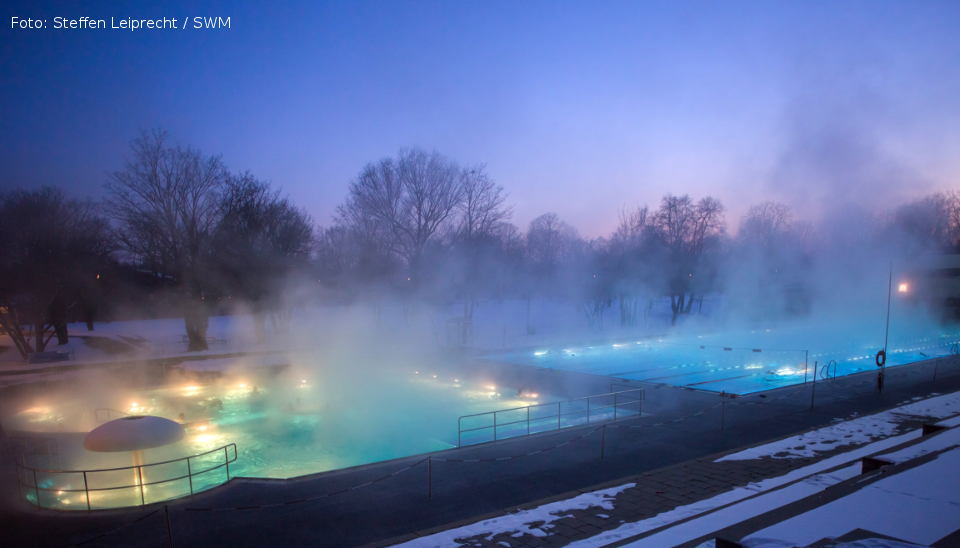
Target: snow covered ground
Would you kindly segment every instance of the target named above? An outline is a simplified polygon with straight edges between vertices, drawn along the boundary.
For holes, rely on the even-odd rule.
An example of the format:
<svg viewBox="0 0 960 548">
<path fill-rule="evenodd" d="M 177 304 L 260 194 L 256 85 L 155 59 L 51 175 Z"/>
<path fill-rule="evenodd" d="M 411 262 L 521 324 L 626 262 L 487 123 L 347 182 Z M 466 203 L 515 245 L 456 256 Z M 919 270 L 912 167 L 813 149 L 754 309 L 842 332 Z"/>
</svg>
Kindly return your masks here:
<svg viewBox="0 0 960 548">
<path fill-rule="evenodd" d="M 753 459 L 813 456 L 845 446 L 856 447 L 780 476 L 749 484 L 688 505 L 680 506 L 647 519 L 625 523 L 595 536 L 570 544 L 577 547 L 601 546 L 628 539 L 656 529 L 663 529 L 628 545 L 659 547 L 689 542 L 718 530 L 814 494 L 859 474 L 861 458 L 921 437 L 919 429 L 893 436 L 905 418 L 918 416 L 945 419 L 944 424 L 951 425 L 960 420 L 960 392 L 910 402 L 884 412 L 852 419 L 722 457 L 715 462 Z M 575 510 L 592 509 L 601 517 L 616 506 L 616 497 L 635 486 L 631 482 L 623 485 L 515 512 L 426 536 L 405 543 L 400 546 L 428 547 L 462 545 L 466 542 L 456 540 L 479 536 L 489 539 L 501 534 L 517 537 L 527 534 L 545 536 L 554 523 Z M 958 476 L 954 473 L 951 490 L 938 487 L 920 512 L 905 517 L 918 523 L 924 511 L 951 514 L 953 519 L 936 519 L 925 539 L 937 539 L 960 527 L 960 485 L 953 486 Z M 924 443 L 890 455 L 891 459 L 906 458 L 944 449 L 960 441 L 960 431 L 934 437 Z M 829 535 L 841 535 L 858 526 L 826 530 L 817 526 L 813 518 L 804 524 L 815 538 L 802 541 L 809 543 Z M 928 480 L 956 465 L 957 456 L 937 459 L 944 461 L 922 473 L 916 480 Z M 896 482 L 882 489 L 899 490 L 903 497 L 922 496 L 912 492 L 901 482 Z M 791 529 L 764 533 L 768 540 L 782 534 L 792 542 Z M 879 532 L 885 532 L 871 521 L 863 519 L 864 527 Z M 899 535 L 910 531 L 896 530 Z"/>
<path fill-rule="evenodd" d="M 925 417 L 944 418 L 960 414 L 960 397 L 949 395 L 919 400 L 881 413 L 845 420 L 838 420 L 835 424 L 721 457 L 715 462 L 756 459 L 765 457 L 785 458 L 814 457 L 822 453 L 832 451 L 842 446 L 862 444 L 894 434 L 905 417 Z"/>
<path fill-rule="evenodd" d="M 135 320 L 96 323 L 94 331 L 88 331 L 84 323 L 69 324 L 70 342 L 66 345 L 57 345 L 52 340 L 46 350 L 68 352 L 72 355 L 70 361 L 28 364 L 20 359 L 6 335 L 0 335 L 0 346 L 10 347 L 0 355 L 0 362 L 7 369 L 19 365 L 28 366 L 33 369 L 44 366 L 91 362 L 98 362 L 179 355 L 188 352 L 183 319 L 169 318 L 169 319 Z M 201 354 L 213 354 L 251 350 L 257 348 L 253 328 L 253 321 L 249 315 L 217 316 L 210 318 L 208 334 L 209 350 Z"/>
<path fill-rule="evenodd" d="M 583 302 L 536 298 L 528 304 L 526 300 L 485 301 L 475 305 L 469 347 L 497 349 L 537 345 L 552 341 L 584 340 L 661 332 L 670 326 L 669 300 L 659 299 L 645 312 L 638 325 L 621 329 L 613 308 L 607 310 L 603 322 L 589 318 L 584 312 Z M 268 334 L 279 333 L 285 343 L 296 342 L 313 333 L 350 330 L 355 333 L 402 332 L 439 346 L 447 346 L 460 341 L 463 303 L 438 306 L 413 306 L 395 302 L 387 304 L 370 303 L 353 306 L 322 305 L 300 307 L 292 312 L 287 328 L 275 329 L 268 318 L 266 325 Z M 68 324 L 71 342 L 65 346 L 50 345 L 47 350 L 62 350 L 72 353 L 72 362 L 101 361 L 122 358 L 129 359 L 129 354 L 151 357 L 162 357 L 187 353 L 183 318 L 156 319 L 97 322 L 94 331 L 88 331 L 84 323 Z M 210 349 L 207 354 L 272 349 L 256 343 L 253 317 L 248 314 L 210 317 L 208 335 Z M 5 366 L 22 362 L 6 336 L 0 334 L 0 363 Z M 706 314 L 714 307 L 712 299 L 707 299 L 703 308 Z"/>
<path fill-rule="evenodd" d="M 960 475 L 956 472 L 960 467 L 960 449 L 953 449 L 939 455 L 932 461 L 872 483 L 846 496 L 752 534 L 743 541 L 750 548 L 806 545 L 826 537 L 837 537 L 857 528 L 863 529 L 922 545 L 929 545 L 960 529 Z"/>
<path fill-rule="evenodd" d="M 553 523 L 568 516 L 571 511 L 595 508 L 599 510 L 609 510 L 613 508 L 613 501 L 618 494 L 627 489 L 635 487 L 636 483 L 627 483 L 615 487 L 582 494 L 572 498 L 513 513 L 419 538 L 395 546 L 412 547 L 456 546 L 461 544 L 455 539 L 482 536 L 488 541 L 495 535 L 507 531 L 515 538 L 526 534 L 543 537 L 548 535 Z"/>
</svg>

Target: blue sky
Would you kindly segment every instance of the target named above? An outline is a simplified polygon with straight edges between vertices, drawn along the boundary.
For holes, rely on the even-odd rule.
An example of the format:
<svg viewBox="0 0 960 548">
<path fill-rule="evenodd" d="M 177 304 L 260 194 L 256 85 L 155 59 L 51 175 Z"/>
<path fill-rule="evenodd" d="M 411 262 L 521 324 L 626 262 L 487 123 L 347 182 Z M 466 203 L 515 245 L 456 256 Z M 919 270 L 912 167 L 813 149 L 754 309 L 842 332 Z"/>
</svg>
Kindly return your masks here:
<svg viewBox="0 0 960 548">
<path fill-rule="evenodd" d="M 726 204 L 731 225 L 751 203 L 774 198 L 794 204 L 800 217 L 815 218 L 828 208 L 854 201 L 875 209 L 934 190 L 960 186 L 960 2 L 536 2 L 344 2 L 162 4 L 38 3 L 5 5 L 0 54 L 3 70 L 0 110 L 0 186 L 59 185 L 77 196 L 99 197 L 107 173 L 121 167 L 128 142 L 142 128 L 164 127 L 179 141 L 222 156 L 234 170 L 249 170 L 279 186 L 324 226 L 362 165 L 412 145 L 437 150 L 464 164 L 483 163 L 508 192 L 520 227 L 540 213 L 553 210 L 587 236 L 605 235 L 614 227 L 620 208 L 655 202 L 666 192 L 716 195 Z M 8 28 L 10 17 L 176 17 L 202 15 L 232 17 L 230 31 L 21 31 Z"/>
</svg>

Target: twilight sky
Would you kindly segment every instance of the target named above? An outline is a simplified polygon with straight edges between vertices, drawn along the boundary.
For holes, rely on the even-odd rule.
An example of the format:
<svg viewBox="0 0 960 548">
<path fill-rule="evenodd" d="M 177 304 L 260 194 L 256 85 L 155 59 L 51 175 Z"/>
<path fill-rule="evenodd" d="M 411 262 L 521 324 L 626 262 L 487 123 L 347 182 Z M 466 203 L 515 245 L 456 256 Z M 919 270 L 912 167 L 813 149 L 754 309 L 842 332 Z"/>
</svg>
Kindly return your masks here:
<svg viewBox="0 0 960 548">
<path fill-rule="evenodd" d="M 724 201 L 732 227 L 750 204 L 772 198 L 792 203 L 801 217 L 815 218 L 829 208 L 858 202 L 874 209 L 939 189 L 960 187 L 960 1 L 653 2 L 567 1 L 344 1 L 334 2 L 163 3 L 5 3 L 0 34 L 0 187 L 57 185 L 74 196 L 100 198 L 107 173 L 122 167 L 128 143 L 142 128 L 164 127 L 179 141 L 222 156 L 233 170 L 248 170 L 278 186 L 324 226 L 362 165 L 411 145 L 437 150 L 464 164 L 485 163 L 491 175 L 507 189 L 519 227 L 543 212 L 554 211 L 587 236 L 605 235 L 614 229 L 620 209 L 644 203 L 655 205 L 664 193 L 712 194 Z M 231 30 L 11 30 L 9 17 L 84 17 L 231 17 Z"/>
</svg>

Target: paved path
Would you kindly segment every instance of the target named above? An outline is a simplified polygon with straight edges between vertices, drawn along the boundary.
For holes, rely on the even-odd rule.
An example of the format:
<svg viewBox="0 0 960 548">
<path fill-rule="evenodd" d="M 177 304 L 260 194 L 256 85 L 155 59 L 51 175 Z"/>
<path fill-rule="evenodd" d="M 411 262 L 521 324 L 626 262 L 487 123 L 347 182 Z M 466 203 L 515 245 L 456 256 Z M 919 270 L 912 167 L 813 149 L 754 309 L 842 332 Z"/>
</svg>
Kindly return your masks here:
<svg viewBox="0 0 960 548">
<path fill-rule="evenodd" d="M 881 410 L 918 395 L 960 390 L 960 361 L 953 359 L 940 361 L 934 383 L 932 363 L 890 369 L 884 394 L 876 394 L 873 375 L 846 378 L 822 384 L 775 391 L 760 397 L 721 399 L 716 395 L 667 387 L 649 390 L 648 401 L 652 416 L 618 423 L 616 428 L 597 429 L 596 425 L 434 454 L 432 466 L 432 498 L 428 498 L 427 467 L 421 456 L 324 474 L 298 481 L 235 480 L 226 486 L 169 504 L 169 521 L 175 545 L 230 545 L 234 546 L 291 545 L 357 546 L 367 543 L 382 544 L 448 524 L 509 509 L 533 501 L 625 478 L 641 478 L 636 493 L 623 508 L 632 519 L 701 498 L 802 464 L 802 460 L 772 461 L 753 468 L 737 463 L 708 463 L 704 456 L 773 439 L 830 422 L 832 418 Z M 20 508 L 4 511 L 0 526 L 13 545 L 43 546 L 81 543 L 85 546 L 159 546 L 167 537 L 164 506 L 75 516 Z M 533 545 L 562 544 L 617 524 L 621 518 L 583 518 L 574 524 L 557 524 L 559 536 L 511 539 Z M 7 476 L 4 487 L 7 496 L 13 489 Z"/>
</svg>

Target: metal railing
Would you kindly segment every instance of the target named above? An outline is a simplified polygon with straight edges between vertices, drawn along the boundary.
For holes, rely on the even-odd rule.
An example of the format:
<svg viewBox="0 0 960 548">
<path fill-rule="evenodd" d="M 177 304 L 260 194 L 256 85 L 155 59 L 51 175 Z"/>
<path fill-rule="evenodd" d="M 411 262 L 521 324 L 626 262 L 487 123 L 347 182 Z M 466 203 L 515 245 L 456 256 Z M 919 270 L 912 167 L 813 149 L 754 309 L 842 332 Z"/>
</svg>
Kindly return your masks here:
<svg viewBox="0 0 960 548">
<path fill-rule="evenodd" d="M 40 469 L 17 463 L 17 481 L 21 497 L 29 500 L 31 492 L 34 496 L 33 503 L 39 508 L 51 508 L 71 510 L 80 509 L 92 510 L 91 493 L 117 492 L 121 490 L 132 490 L 135 498 L 139 492 L 139 503 L 126 504 L 121 497 L 118 504 L 97 505 L 98 508 L 116 508 L 147 505 L 146 489 L 151 486 L 168 485 L 172 482 L 186 480 L 188 489 L 180 492 L 168 490 L 160 493 L 160 497 L 152 503 L 193 494 L 224 482 L 206 482 L 196 485 L 194 479 L 224 467 L 227 482 L 230 478 L 229 464 L 237 460 L 237 450 L 235 442 L 202 453 L 158 462 L 121 467 L 97 469 L 71 470 Z M 183 462 L 186 466 L 174 476 L 152 481 L 144 481 L 144 471 Z M 92 487 L 90 482 L 98 476 L 123 476 L 131 473 L 135 479 L 134 483 L 99 487 Z M 71 493 L 84 493 L 80 506 L 73 505 L 69 497 Z M 195 461 L 212 461 L 212 458 L 203 458 L 222 453 L 223 459 L 210 462 L 200 462 L 201 469 L 195 470 Z M 40 494 L 55 493 L 51 504 L 44 504 L 45 500 Z M 75 486 L 75 480 L 82 478 L 82 487 Z M 58 477 L 66 479 L 62 484 L 56 481 Z"/>
<path fill-rule="evenodd" d="M 509 438 L 524 436 L 602 421 L 612 421 L 630 416 L 638 416 L 642 414 L 642 405 L 644 398 L 644 388 L 633 389 L 583 397 L 569 400 L 518 407 L 461 416 L 458 419 L 458 432 L 457 447 L 464 446 L 464 433 L 474 437 L 481 432 L 487 435 L 478 440 L 468 441 L 467 445 Z M 470 423 L 479 423 L 478 427 Z"/>
</svg>

